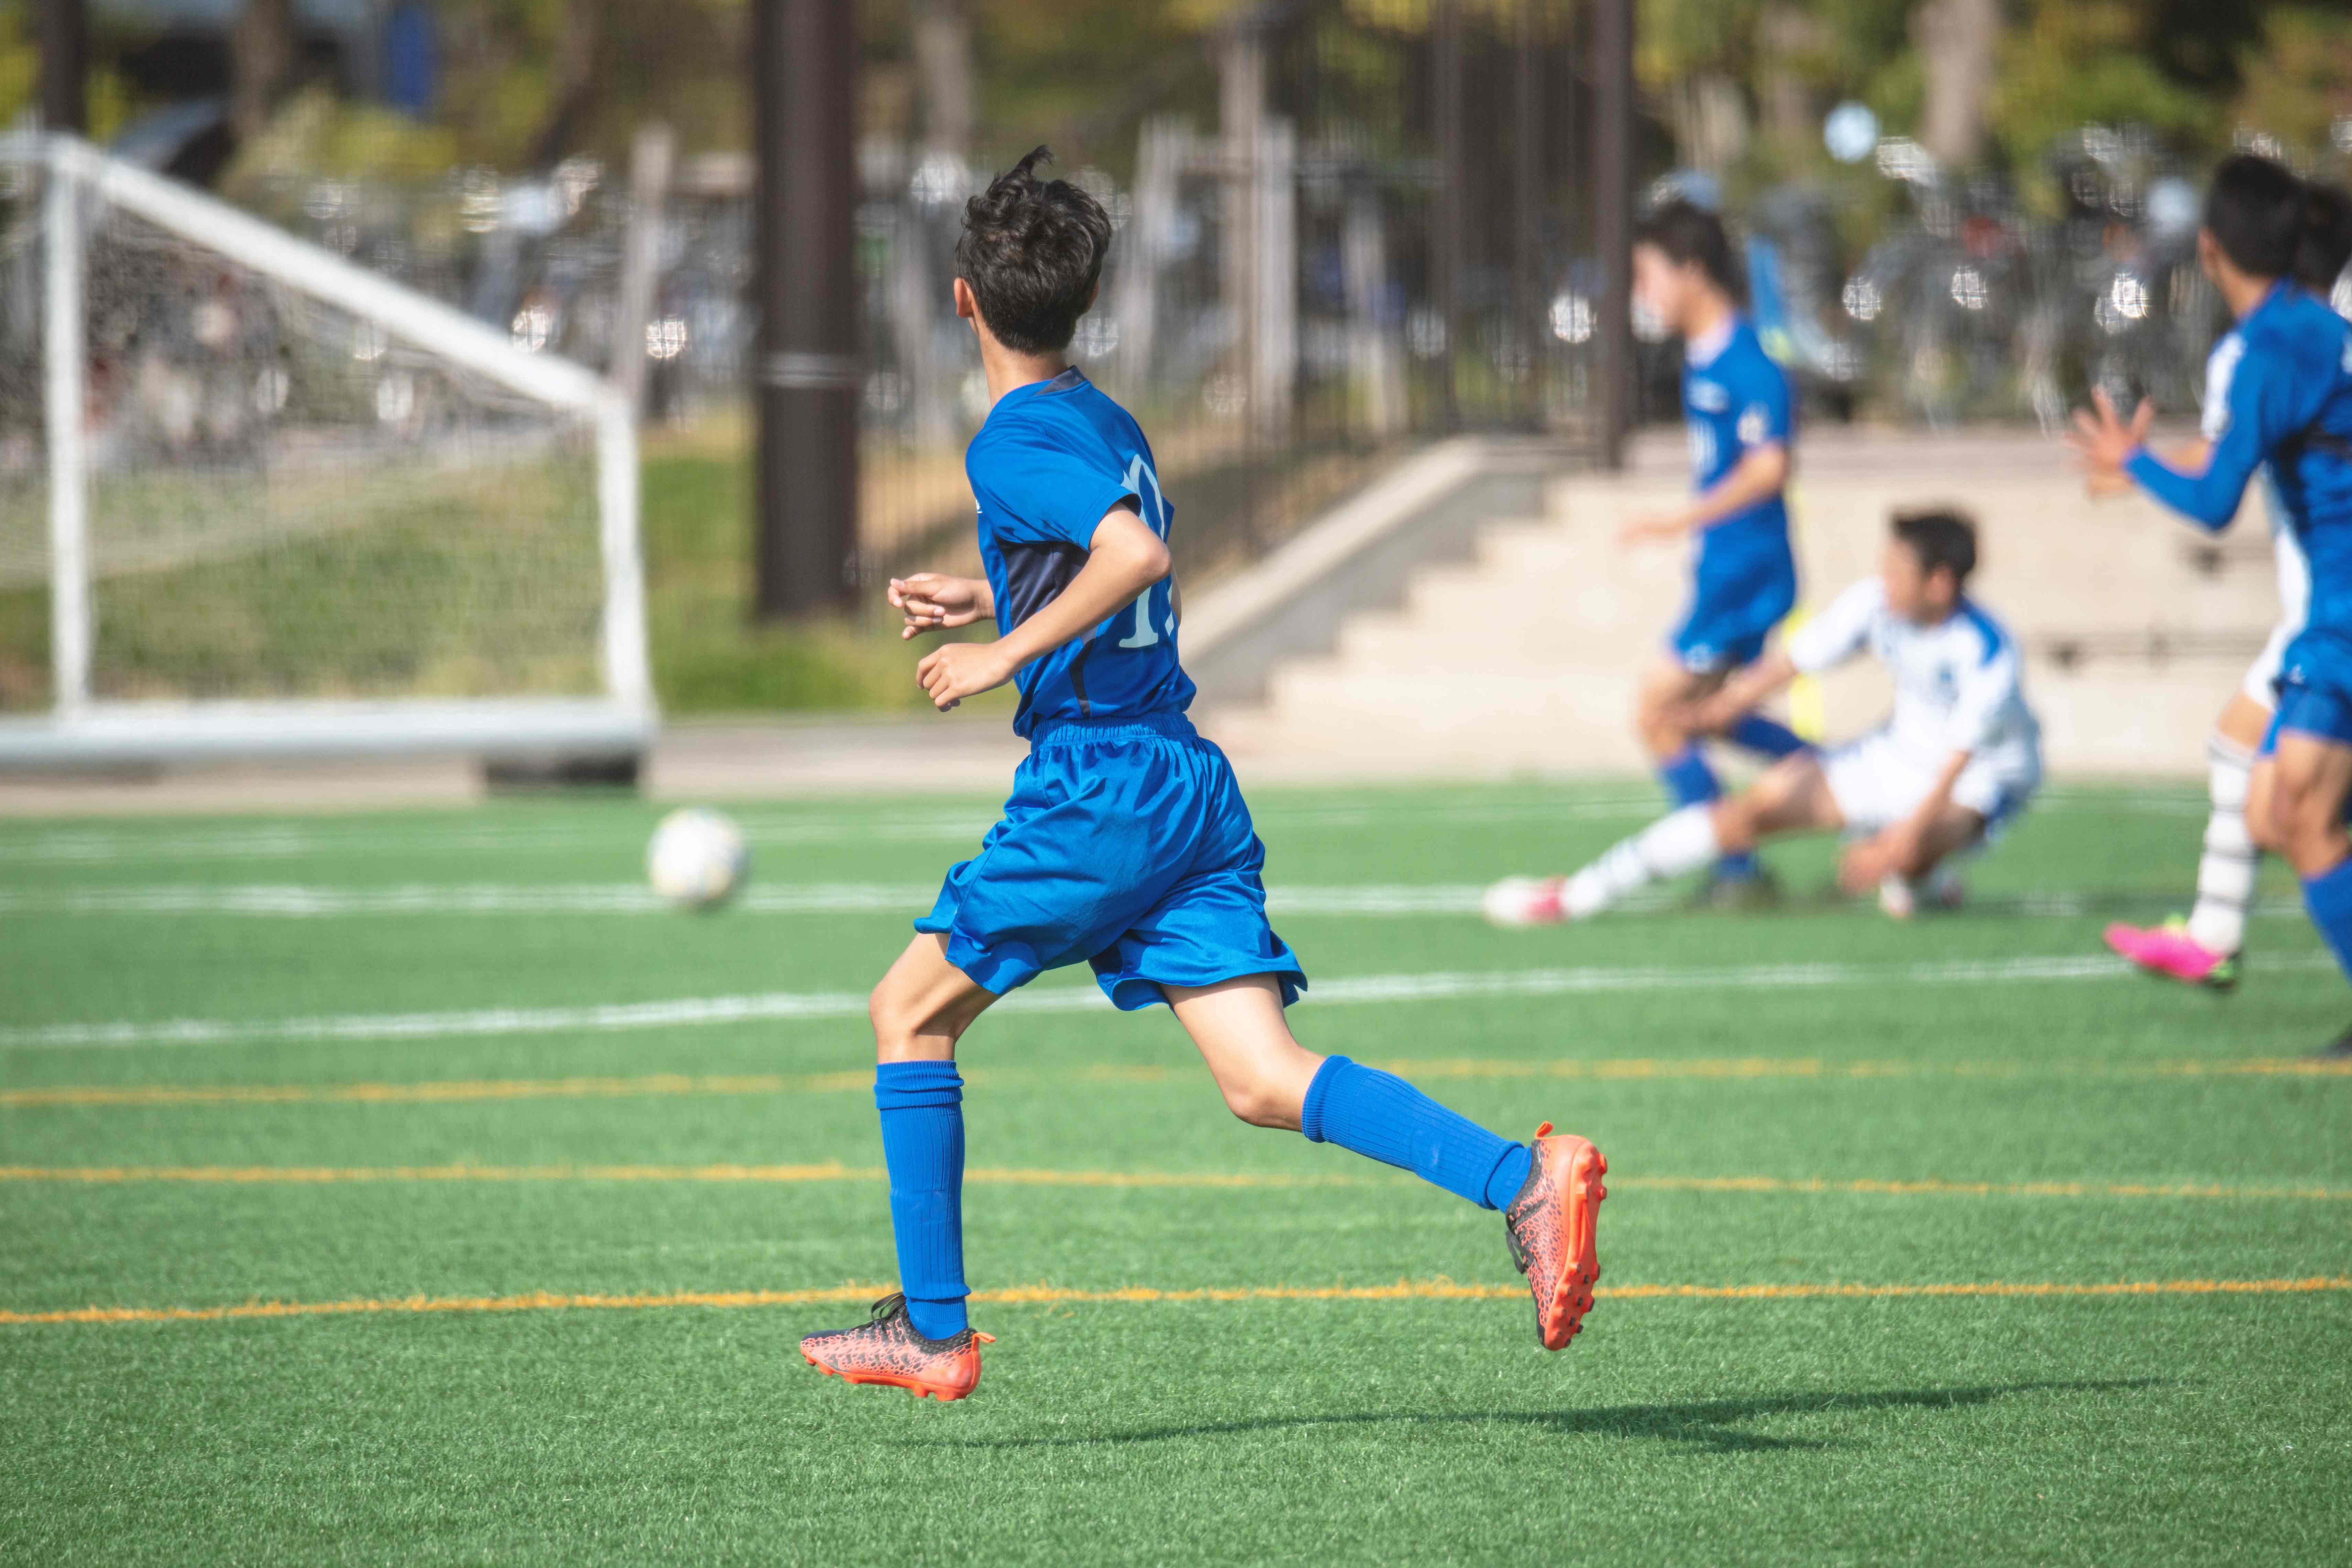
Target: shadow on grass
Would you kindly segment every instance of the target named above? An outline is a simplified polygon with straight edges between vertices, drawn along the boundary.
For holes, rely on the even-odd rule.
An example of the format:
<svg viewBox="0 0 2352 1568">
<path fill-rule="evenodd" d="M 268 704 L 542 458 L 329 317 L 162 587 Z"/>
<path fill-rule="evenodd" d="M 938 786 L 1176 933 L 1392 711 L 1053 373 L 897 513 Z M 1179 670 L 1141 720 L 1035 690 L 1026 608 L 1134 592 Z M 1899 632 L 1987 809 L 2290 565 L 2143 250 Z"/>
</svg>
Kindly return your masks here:
<svg viewBox="0 0 2352 1568">
<path fill-rule="evenodd" d="M 1836 1441 L 1778 1437 L 1740 1430 L 1738 1424 L 1763 1417 L 1905 1409 L 1942 1410 L 1980 1406 L 2013 1394 L 2126 1391 L 2158 1385 L 2168 1380 L 2147 1378 L 2107 1381 L 2046 1381 L 1962 1387 L 1904 1389 L 1860 1393 L 1813 1393 L 1576 1410 L 1442 1413 L 1380 1412 L 1293 1417 L 1276 1416 L 1086 1435 L 963 1439 L 937 1446 L 1006 1449 L 1143 1443 L 1292 1428 L 1345 1427 L 1392 1424 L 1419 1427 L 1513 1424 L 1556 1435 L 1652 1439 L 1689 1444 L 1707 1452 L 1727 1453 L 1828 1448 Z"/>
</svg>

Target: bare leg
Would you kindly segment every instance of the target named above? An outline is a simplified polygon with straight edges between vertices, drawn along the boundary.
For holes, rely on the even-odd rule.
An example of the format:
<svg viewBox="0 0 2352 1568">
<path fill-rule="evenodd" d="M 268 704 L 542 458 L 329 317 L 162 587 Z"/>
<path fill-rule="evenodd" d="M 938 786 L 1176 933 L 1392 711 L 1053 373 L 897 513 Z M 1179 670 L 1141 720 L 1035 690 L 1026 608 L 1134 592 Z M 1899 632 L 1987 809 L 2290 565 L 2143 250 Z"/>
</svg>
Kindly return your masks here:
<svg viewBox="0 0 2352 1568">
<path fill-rule="evenodd" d="M 2352 851 L 2352 839 L 2347 837 L 2341 813 L 2347 793 L 2352 793 L 2352 747 L 2298 731 L 2287 731 L 2279 739 L 2272 798 L 2272 821 L 2281 833 L 2283 853 L 2306 883 L 2336 868 Z"/>
<path fill-rule="evenodd" d="M 1712 814 L 1717 838 L 1727 851 L 1750 850 L 1763 838 L 1798 833 L 1837 831 L 1846 824 L 1830 787 L 1817 755 L 1799 752 L 1782 760 L 1762 773 L 1748 790 L 1717 803 Z"/>
<path fill-rule="evenodd" d="M 935 933 L 919 933 L 874 989 L 869 998 L 869 1017 L 875 1033 L 877 1062 L 953 1059 L 959 1037 L 997 997 L 947 961 L 945 939 Z"/>
<path fill-rule="evenodd" d="M 1558 894 L 1560 910 L 1571 919 L 1586 918 L 1645 885 L 1699 868 L 1725 854 L 1747 853 L 1764 837 L 1811 830 L 1832 831 L 1844 825 L 1814 753 L 1794 753 L 1768 769 L 1748 791 L 1707 804 L 1685 806 L 1614 847 L 1568 879 Z"/>
<path fill-rule="evenodd" d="M 1276 977 L 1261 973 L 1198 988 L 1162 986 L 1180 1022 L 1191 1035 L 1234 1115 L 1254 1126 L 1297 1131 L 1413 1173 L 1480 1206 L 1502 1209 L 1519 1190 L 1529 1170 L 1529 1149 L 1470 1121 L 1393 1075 L 1339 1057 L 1325 1057 L 1299 1046 L 1287 1026 Z"/>
<path fill-rule="evenodd" d="M 2352 793 L 2352 745 L 2291 729 L 2280 734 L 2276 750 L 2274 818 L 2284 836 L 2284 853 L 2302 880 L 2306 909 L 2343 970 L 2352 977 L 2352 875 L 2346 863 L 2352 849 L 2342 817 L 2347 793 Z M 2329 1049 L 2332 1056 L 2352 1052 L 2352 1034 Z"/>
<path fill-rule="evenodd" d="M 1194 1042 L 1232 1112 L 1249 1125 L 1297 1131 L 1307 1091 L 1325 1058 L 1300 1046 L 1288 1029 L 1277 982 L 1268 974 L 1238 978 L 1199 988 L 1162 986 L 1178 1020 Z"/>
<path fill-rule="evenodd" d="M 1638 681 L 1635 695 L 1634 726 L 1636 734 L 1654 763 L 1664 763 L 1690 743 L 1694 735 L 1675 721 L 1673 715 L 1684 705 L 1711 694 L 1723 684 L 1729 671 L 1694 672 L 1671 659 L 1658 658 L 1645 668 Z"/>
</svg>

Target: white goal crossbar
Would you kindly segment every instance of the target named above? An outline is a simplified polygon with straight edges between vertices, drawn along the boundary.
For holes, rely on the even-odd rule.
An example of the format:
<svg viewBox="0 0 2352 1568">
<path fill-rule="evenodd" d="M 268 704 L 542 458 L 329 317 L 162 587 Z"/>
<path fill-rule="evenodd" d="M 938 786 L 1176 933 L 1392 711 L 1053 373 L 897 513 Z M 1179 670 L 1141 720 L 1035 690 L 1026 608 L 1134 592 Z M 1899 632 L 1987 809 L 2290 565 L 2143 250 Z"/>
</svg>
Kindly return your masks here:
<svg viewBox="0 0 2352 1568">
<path fill-rule="evenodd" d="M 45 715 L 0 716 L 0 766 L 65 766 L 180 760 L 436 752 L 500 756 L 640 751 L 652 738 L 656 720 L 647 656 L 634 411 L 625 396 L 593 371 L 549 353 L 528 352 L 478 320 L 197 191 L 119 160 L 76 138 L 55 134 L 0 137 L 0 163 L 42 174 L 41 385 L 47 461 L 53 708 Z M 93 694 L 92 655 L 96 636 L 89 501 L 91 466 L 85 428 L 89 370 L 85 212 L 102 204 L 256 273 L 278 281 L 470 374 L 583 423 L 593 435 L 603 603 L 596 632 L 601 693 L 592 696 L 406 697 L 362 700 L 109 700 Z"/>
</svg>

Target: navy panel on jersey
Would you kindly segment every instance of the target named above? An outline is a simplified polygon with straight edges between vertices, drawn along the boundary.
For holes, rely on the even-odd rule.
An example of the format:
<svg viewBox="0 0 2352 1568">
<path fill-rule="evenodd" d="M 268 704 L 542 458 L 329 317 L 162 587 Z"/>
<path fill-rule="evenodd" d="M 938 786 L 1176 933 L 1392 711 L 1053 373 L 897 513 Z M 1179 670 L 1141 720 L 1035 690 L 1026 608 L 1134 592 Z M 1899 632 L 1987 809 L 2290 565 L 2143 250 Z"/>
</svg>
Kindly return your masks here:
<svg viewBox="0 0 2352 1568">
<path fill-rule="evenodd" d="M 1095 531 L 1108 511 L 1126 504 L 1164 541 L 1172 521 L 1172 508 L 1160 489 L 1149 445 L 1129 414 L 1073 368 L 1052 379 L 1013 389 L 999 400 L 967 451 L 967 474 L 978 504 L 979 547 L 995 603 L 1000 634 L 1008 634 L 1062 592 L 1083 566 Z M 1185 710 L 1195 690 L 1178 662 L 1171 575 L 1085 635 L 1031 661 L 1013 677 L 1021 697 L 1015 731 L 1027 736 L 1041 720 L 1129 718 Z"/>
</svg>

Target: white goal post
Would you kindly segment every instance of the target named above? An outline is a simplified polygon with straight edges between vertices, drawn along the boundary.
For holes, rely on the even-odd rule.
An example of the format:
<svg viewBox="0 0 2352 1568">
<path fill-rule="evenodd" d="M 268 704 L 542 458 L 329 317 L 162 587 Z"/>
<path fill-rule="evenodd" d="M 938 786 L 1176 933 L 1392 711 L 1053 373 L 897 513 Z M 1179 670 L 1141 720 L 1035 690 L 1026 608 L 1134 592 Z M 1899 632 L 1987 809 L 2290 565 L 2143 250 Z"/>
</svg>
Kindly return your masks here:
<svg viewBox="0 0 2352 1568">
<path fill-rule="evenodd" d="M 16 198 L 0 262 L 0 767 L 48 767 L 248 757 L 442 752 L 504 758 L 640 752 L 656 726 L 646 647 L 634 408 L 602 377 L 200 192 L 110 157 L 78 138 L 0 137 L 0 171 Z M 46 620 L 46 661 L 30 652 Z"/>
</svg>

